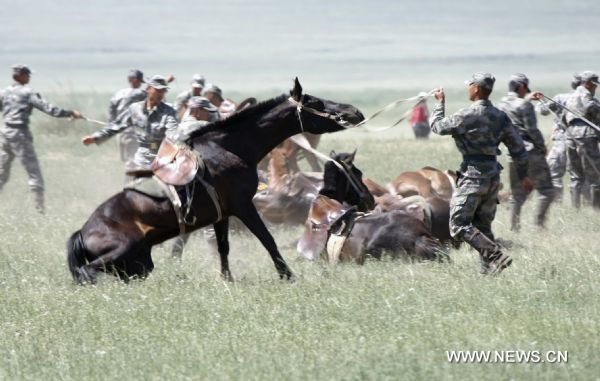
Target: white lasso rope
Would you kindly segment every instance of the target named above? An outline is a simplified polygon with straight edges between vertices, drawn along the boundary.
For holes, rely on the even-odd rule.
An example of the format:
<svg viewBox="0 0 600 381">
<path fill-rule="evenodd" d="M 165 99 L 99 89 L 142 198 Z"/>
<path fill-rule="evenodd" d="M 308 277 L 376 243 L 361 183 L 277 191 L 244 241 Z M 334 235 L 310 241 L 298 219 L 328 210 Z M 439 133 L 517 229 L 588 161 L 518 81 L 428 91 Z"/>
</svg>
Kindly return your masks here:
<svg viewBox="0 0 600 381">
<path fill-rule="evenodd" d="M 417 101 L 416 104 L 429 97 L 433 96 L 438 89 L 431 89 L 429 92 L 422 92 L 415 96 L 403 99 L 399 99 L 388 104 L 374 113 L 369 117 L 354 126 L 355 127 L 359 127 L 363 126 L 370 121 L 381 114 L 394 108 L 401 104 L 406 102 Z M 395 126 L 399 124 L 407 118 L 411 114 L 412 108 L 404 113 L 398 121 L 393 124 L 389 126 L 376 128 L 372 128 L 364 127 L 367 131 L 372 132 L 378 132 L 386 130 Z"/>
</svg>

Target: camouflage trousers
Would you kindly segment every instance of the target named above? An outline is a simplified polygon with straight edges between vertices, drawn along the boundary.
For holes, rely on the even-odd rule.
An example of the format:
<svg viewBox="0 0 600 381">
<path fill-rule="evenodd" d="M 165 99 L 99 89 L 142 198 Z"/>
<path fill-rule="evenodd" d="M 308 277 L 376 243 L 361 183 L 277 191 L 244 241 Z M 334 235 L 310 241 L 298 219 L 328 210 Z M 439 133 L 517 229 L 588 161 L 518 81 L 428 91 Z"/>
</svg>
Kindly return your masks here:
<svg viewBox="0 0 600 381">
<path fill-rule="evenodd" d="M 555 197 L 555 193 L 550 172 L 549 166 L 543 153 L 536 150 L 532 150 L 528 152 L 528 177 L 532 180 L 535 190 L 539 193 L 535 224 L 542 226 L 544 224 L 549 207 Z M 520 179 L 518 178 L 515 165 L 511 161 L 509 172 L 510 182 L 512 195 L 511 204 L 511 228 L 518 231 L 520 227 L 520 217 L 522 206 L 527 199 L 528 195 L 522 188 Z"/>
<path fill-rule="evenodd" d="M 34 148 L 32 135 L 30 131 L 27 127 L 22 127 L 14 128 L 8 127 L 0 130 L 0 191 L 9 178 L 12 162 L 16 157 L 20 160 L 29 177 L 28 184 L 31 190 L 38 192 L 43 192 L 44 187 L 44 183 L 36 153 Z"/>
<path fill-rule="evenodd" d="M 588 183 L 592 192 L 600 190 L 600 151 L 598 145 L 598 139 L 593 137 L 588 138 L 567 138 L 567 147 L 568 169 L 570 177 L 570 189 L 581 192 L 586 181 Z"/>
<path fill-rule="evenodd" d="M 562 136 L 558 136 L 554 138 L 552 147 L 546 159 L 550 172 L 552 184 L 556 189 L 562 190 L 563 186 L 563 178 L 566 172 L 567 166 L 567 153 L 566 138 L 563 132 Z"/>
<path fill-rule="evenodd" d="M 475 236 L 479 231 L 493 241 L 494 237 L 491 227 L 496 213 L 498 198 L 498 193 L 500 186 L 500 178 L 498 174 L 497 176 L 476 178 L 472 177 L 459 177 L 456 190 L 450 202 L 450 233 L 455 238 L 469 242 L 470 237 Z"/>
</svg>

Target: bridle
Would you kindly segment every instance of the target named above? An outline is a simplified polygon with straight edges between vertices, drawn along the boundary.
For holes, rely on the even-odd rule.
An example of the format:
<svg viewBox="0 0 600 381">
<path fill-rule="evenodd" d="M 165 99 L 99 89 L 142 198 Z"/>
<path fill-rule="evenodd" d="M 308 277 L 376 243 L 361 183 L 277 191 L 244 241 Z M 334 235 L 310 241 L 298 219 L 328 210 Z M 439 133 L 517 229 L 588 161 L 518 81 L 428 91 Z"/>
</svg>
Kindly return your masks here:
<svg viewBox="0 0 600 381">
<path fill-rule="evenodd" d="M 343 117 L 338 113 L 333 114 L 328 112 L 320 111 L 313 108 L 307 106 L 303 104 L 304 94 L 299 102 L 291 96 L 288 99 L 289 102 L 296 106 L 296 111 L 301 133 L 304 133 L 305 131 L 303 124 L 302 116 L 302 112 L 305 111 L 316 116 L 332 120 L 333 121 L 345 129 L 350 128 L 354 126 L 349 122 L 343 119 Z"/>
</svg>

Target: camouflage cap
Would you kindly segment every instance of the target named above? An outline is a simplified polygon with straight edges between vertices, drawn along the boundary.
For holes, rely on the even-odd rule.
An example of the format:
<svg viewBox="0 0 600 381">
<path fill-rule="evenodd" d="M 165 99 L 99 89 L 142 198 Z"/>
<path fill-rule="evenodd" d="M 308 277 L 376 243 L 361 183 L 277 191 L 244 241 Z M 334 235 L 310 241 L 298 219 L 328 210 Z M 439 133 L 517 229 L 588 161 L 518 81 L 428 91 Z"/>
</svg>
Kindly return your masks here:
<svg viewBox="0 0 600 381">
<path fill-rule="evenodd" d="M 205 79 L 202 75 L 196 74 L 194 74 L 192 78 L 192 82 L 191 83 L 192 87 L 197 88 L 204 88 L 205 84 Z"/>
<path fill-rule="evenodd" d="M 575 73 L 572 78 L 571 81 L 571 85 L 572 89 L 576 89 L 581 83 L 581 74 L 577 73 Z"/>
<path fill-rule="evenodd" d="M 12 66 L 13 75 L 29 74 L 29 75 L 33 73 L 33 71 L 26 65 L 17 64 Z"/>
<path fill-rule="evenodd" d="M 598 75 L 594 72 L 590 71 L 585 71 L 580 74 L 582 83 L 583 82 L 592 82 L 598 85 L 599 84 L 599 79 Z"/>
<path fill-rule="evenodd" d="M 520 73 L 516 73 L 516 74 L 511 75 L 509 83 L 513 83 L 519 85 L 525 85 L 527 92 L 530 92 L 529 85 L 529 81 L 528 77 L 524 74 Z"/>
<path fill-rule="evenodd" d="M 208 84 L 204 91 L 205 95 L 207 93 L 213 93 L 217 95 L 222 99 L 223 99 L 223 97 L 222 90 L 217 86 L 213 84 Z"/>
<path fill-rule="evenodd" d="M 166 79 L 163 76 L 159 75 L 155 75 L 146 81 L 148 85 L 149 86 L 154 88 L 158 90 L 167 89 L 169 89 Z"/>
<path fill-rule="evenodd" d="M 217 108 L 205 97 L 201 96 L 192 96 L 188 102 L 188 105 L 189 109 L 201 108 L 207 111 L 212 112 L 216 112 Z"/>
<path fill-rule="evenodd" d="M 138 69 L 131 69 L 128 74 L 128 79 L 130 79 L 134 78 L 140 80 L 141 82 L 145 82 L 144 79 L 143 72 Z"/>
<path fill-rule="evenodd" d="M 494 82 L 495 84 L 495 79 L 491 73 L 478 72 L 473 74 L 471 79 L 465 81 L 465 84 L 469 86 L 472 85 L 480 86 L 489 90 L 493 90 Z"/>
</svg>

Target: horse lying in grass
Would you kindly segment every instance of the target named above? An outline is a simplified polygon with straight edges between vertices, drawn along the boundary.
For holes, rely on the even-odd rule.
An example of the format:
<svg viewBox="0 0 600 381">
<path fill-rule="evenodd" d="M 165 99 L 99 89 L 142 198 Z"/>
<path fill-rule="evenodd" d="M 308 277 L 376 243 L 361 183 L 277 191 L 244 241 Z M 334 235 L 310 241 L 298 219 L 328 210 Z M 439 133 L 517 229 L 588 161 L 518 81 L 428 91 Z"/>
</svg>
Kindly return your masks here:
<svg viewBox="0 0 600 381">
<path fill-rule="evenodd" d="M 253 201 L 263 219 L 272 224 L 283 224 L 291 226 L 304 224 L 311 205 L 323 184 L 323 172 L 298 172 L 291 168 L 286 150 L 276 148 L 271 153 L 271 158 L 269 162 L 269 175 L 266 189 L 263 189 L 254 196 Z M 379 195 L 387 192 L 386 188 L 369 179 L 365 178 L 362 183 L 374 194 Z"/>
<path fill-rule="evenodd" d="M 313 202 L 305 226 L 305 230 L 297 245 L 297 250 L 300 256 L 313 261 L 326 251 L 331 263 L 339 261 L 354 261 L 362 264 L 367 256 L 380 258 L 386 253 L 395 258 L 401 257 L 413 260 L 434 260 L 443 257 L 442 246 L 438 240 L 432 236 L 424 222 L 403 210 L 368 214 L 358 214 L 353 211 L 369 212 L 375 205 L 375 200 L 361 180 L 361 173 L 352 163 L 354 154 L 340 154 L 333 159 L 347 170 L 343 171 L 330 162 L 325 165 L 325 185 Z M 334 238 L 331 234 L 335 234 L 343 239 Z"/>
<path fill-rule="evenodd" d="M 390 193 L 406 197 L 415 195 L 419 195 L 426 198 L 433 197 L 438 197 L 448 201 L 450 200 L 454 191 L 456 183 L 456 173 L 448 170 L 444 172 L 432 167 L 425 167 L 419 170 L 403 172 L 394 180 L 389 185 Z"/>
<path fill-rule="evenodd" d="M 270 255 L 281 278 L 293 279 L 293 273 L 281 255 L 273 238 L 261 219 L 252 201 L 258 185 L 257 164 L 264 156 L 288 137 L 303 132 L 318 134 L 340 131 L 365 119 L 359 110 L 351 105 L 338 103 L 303 94 L 301 86 L 297 78 L 289 96 L 283 95 L 245 109 L 224 120 L 212 124 L 193 133 L 190 138 L 192 147 L 202 158 L 206 170 L 202 180 L 213 188 L 218 196 L 216 204 L 206 187 L 200 185 L 192 187 L 189 209 L 194 218 L 186 226 L 186 231 L 193 231 L 210 224 L 214 227 L 221 263 L 221 275 L 229 280 L 233 279 L 228 265 L 229 243 L 228 238 L 229 216 L 236 216 L 258 238 Z M 180 225 L 172 202 L 164 198 L 155 198 L 131 189 L 125 189 L 107 200 L 96 209 L 81 229 L 72 235 L 67 243 L 69 268 L 76 282 L 94 282 L 98 272 L 110 272 L 126 280 L 133 276 L 145 277 L 153 268 L 151 250 L 153 246 L 180 234 Z"/>
</svg>

